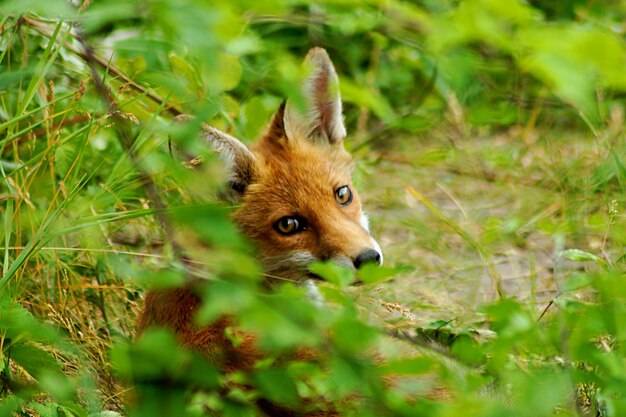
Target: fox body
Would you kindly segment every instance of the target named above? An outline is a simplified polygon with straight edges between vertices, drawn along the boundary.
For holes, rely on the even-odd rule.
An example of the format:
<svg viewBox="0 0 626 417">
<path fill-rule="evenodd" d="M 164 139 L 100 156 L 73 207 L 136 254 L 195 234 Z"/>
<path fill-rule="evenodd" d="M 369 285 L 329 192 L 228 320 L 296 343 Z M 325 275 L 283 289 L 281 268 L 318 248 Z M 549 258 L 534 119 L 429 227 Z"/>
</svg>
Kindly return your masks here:
<svg viewBox="0 0 626 417">
<path fill-rule="evenodd" d="M 289 101 L 280 107 L 263 136 L 249 147 L 232 137 L 209 126 L 203 126 L 202 135 L 224 159 L 229 187 L 227 198 L 238 205 L 234 218 L 241 231 L 257 245 L 267 277 L 302 282 L 314 277 L 308 271 L 308 265 L 315 261 L 331 261 L 349 268 L 358 268 L 366 262 L 382 263 L 382 254 L 379 246 L 370 235 L 368 222 L 361 206 L 361 201 L 352 184 L 353 161 L 342 145 L 345 134 L 337 75 L 327 54 L 322 48 L 313 48 L 304 60 L 309 73 L 304 84 L 302 94 L 304 105 L 299 107 Z M 165 326 L 174 331 L 182 343 L 206 356 L 212 362 L 229 369 L 248 369 L 262 356 L 256 349 L 253 335 L 241 334 L 243 342 L 235 347 L 225 335 L 225 329 L 233 324 L 229 317 L 223 317 L 205 328 L 193 325 L 193 315 L 201 301 L 189 288 L 147 293 L 138 331 L 154 325 Z"/>
</svg>

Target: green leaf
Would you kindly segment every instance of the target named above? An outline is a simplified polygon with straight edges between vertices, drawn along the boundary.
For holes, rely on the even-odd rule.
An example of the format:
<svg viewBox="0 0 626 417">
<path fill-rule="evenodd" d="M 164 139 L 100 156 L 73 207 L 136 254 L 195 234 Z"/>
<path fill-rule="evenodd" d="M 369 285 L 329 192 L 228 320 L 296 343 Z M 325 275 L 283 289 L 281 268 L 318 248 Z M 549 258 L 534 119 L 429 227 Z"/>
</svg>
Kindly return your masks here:
<svg viewBox="0 0 626 417">
<path fill-rule="evenodd" d="M 346 287 L 355 281 L 355 276 L 353 271 L 330 262 L 316 262 L 308 266 L 309 270 L 323 279 L 332 283 L 342 288 Z"/>
<path fill-rule="evenodd" d="M 167 269 L 152 271 L 146 270 L 142 270 L 134 279 L 139 286 L 154 290 L 161 290 L 179 287 L 185 283 L 185 275 L 180 271 L 169 268 Z"/>
<path fill-rule="evenodd" d="M 187 206 L 175 208 L 171 210 L 172 217 L 180 224 L 189 227 L 205 239 L 209 243 L 215 244 L 221 247 L 226 247 L 238 250 L 249 249 L 246 241 L 241 235 L 233 223 L 230 218 L 228 209 L 221 205 L 214 204 L 210 205 Z"/>
<path fill-rule="evenodd" d="M 168 56 L 169 61 L 174 73 L 178 74 L 182 77 L 189 83 L 189 87 L 194 91 L 202 91 L 202 84 L 196 68 L 190 63 L 183 58 L 178 55 L 174 52 L 170 52 Z"/>
<path fill-rule="evenodd" d="M 433 328 L 428 327 L 424 328 L 416 328 L 417 335 L 427 341 L 437 343 L 443 346 L 450 346 L 453 341 L 456 337 L 456 334 L 449 328 L 441 327 Z"/>
<path fill-rule="evenodd" d="M 45 371 L 61 374 L 61 366 L 54 357 L 48 352 L 40 348 L 29 344 L 19 343 L 11 346 L 10 351 L 11 359 L 28 371 L 32 375 L 36 377 Z"/>
<path fill-rule="evenodd" d="M 82 17 L 82 22 L 85 31 L 89 33 L 97 31 L 107 25 L 127 19 L 137 18 L 139 12 L 136 7 L 137 3 L 124 0 L 109 0 L 105 2 L 96 2 L 86 9 Z"/>
<path fill-rule="evenodd" d="M 172 334 L 165 330 L 149 329 L 143 333 L 137 342 L 129 345 L 119 345 L 111 351 L 111 359 L 120 374 L 128 379 L 151 380 L 162 378 L 179 378 L 187 372 L 186 368 L 190 361 L 191 353 L 181 348 Z"/>
<path fill-rule="evenodd" d="M 202 294 L 203 302 L 197 313 L 195 318 L 200 325 L 205 325 L 214 321 L 225 314 L 237 314 L 243 309 L 247 309 L 255 300 L 254 295 L 254 290 L 230 281 L 222 280 L 217 280 L 203 287 Z"/>
<path fill-rule="evenodd" d="M 34 401 L 30 403 L 29 402 L 28 406 L 33 408 L 37 412 L 40 417 L 64 417 L 58 412 L 59 408 L 59 405 L 55 403 L 39 403 Z"/>
<path fill-rule="evenodd" d="M 357 274 L 361 281 L 366 284 L 372 284 L 385 281 L 391 278 L 398 273 L 397 269 L 388 267 L 382 267 L 375 264 L 370 263 L 362 266 L 357 272 Z"/>
<path fill-rule="evenodd" d="M 476 366 L 485 361 L 485 354 L 479 343 L 474 340 L 471 336 L 465 333 L 466 334 L 460 334 L 455 337 L 450 348 L 450 353 L 464 362 L 471 365 Z"/>
<path fill-rule="evenodd" d="M 41 371 L 39 378 L 39 383 L 42 389 L 57 400 L 60 401 L 67 401 L 75 399 L 76 389 L 75 383 L 65 375 L 59 371 L 60 372 L 51 372 L 49 368 Z"/>
<path fill-rule="evenodd" d="M 334 334 L 333 337 L 337 348 L 344 352 L 356 355 L 363 352 L 372 346 L 378 337 L 379 331 L 369 326 L 357 318 L 345 317 L 339 320 L 333 327 Z"/>
<path fill-rule="evenodd" d="M 415 358 L 392 360 L 388 361 L 380 368 L 383 373 L 393 375 L 422 375 L 432 370 L 437 365 L 434 359 L 427 357 L 415 357 Z"/>
<path fill-rule="evenodd" d="M 14 343 L 25 340 L 56 344 L 66 349 L 70 347 L 64 344 L 56 328 L 52 326 L 39 322 L 33 315 L 20 304 L 15 302 L 9 297 L 0 297 L 0 329 L 2 329 L 5 338 L 12 339 Z"/>
<path fill-rule="evenodd" d="M 220 93 L 234 89 L 240 82 L 242 74 L 242 68 L 238 57 L 230 54 L 223 53 L 219 53 L 213 58 L 216 64 L 206 69 L 202 75 L 203 76 L 204 84 L 214 93 Z"/>
<path fill-rule="evenodd" d="M 12 71 L 7 71 L 0 74 L 0 91 L 5 91 L 11 87 L 19 84 L 29 80 L 34 74 L 36 68 L 27 68 L 22 70 Z"/>
<path fill-rule="evenodd" d="M 218 389 L 221 385 L 221 377 L 220 370 L 215 366 L 208 362 L 205 357 L 198 355 L 194 355 L 193 359 L 184 378 L 195 386 L 210 389 Z"/>
<path fill-rule="evenodd" d="M 589 287 L 593 282 L 592 278 L 588 274 L 582 273 L 578 273 L 574 272 L 568 276 L 563 289 L 565 291 L 576 291 L 585 288 Z"/>
<path fill-rule="evenodd" d="M 0 398 L 0 417 L 13 417 L 17 415 L 16 412 L 22 406 L 23 400 L 13 395 L 8 395 L 3 398 Z"/>
<path fill-rule="evenodd" d="M 556 368 L 531 372 L 532 373 L 519 372 L 514 374 L 511 382 L 514 391 L 520 403 L 525 405 L 519 410 L 527 410 L 526 413 L 519 415 L 532 416 L 545 416 L 554 415 L 554 409 L 561 404 L 565 404 L 571 400 L 571 393 L 576 390 L 572 383 L 571 378 L 567 371 L 557 368 Z"/>
<path fill-rule="evenodd" d="M 515 338 L 525 334 L 535 328 L 535 321 L 526 309 L 516 301 L 511 299 L 502 299 L 497 302 L 484 308 L 488 315 L 492 323 L 491 328 L 498 333 L 499 337 Z"/>
<path fill-rule="evenodd" d="M 330 376 L 333 386 L 333 390 L 336 395 L 341 396 L 358 391 L 364 388 L 363 371 L 359 363 L 353 358 L 349 358 L 336 355 L 331 358 L 330 365 Z"/>
<path fill-rule="evenodd" d="M 9 0 L 0 6 L 0 14 L 14 14 L 18 15 L 26 13 L 36 13 L 45 16 L 56 18 L 63 16 L 68 17 L 72 17 L 75 15 L 75 11 L 66 0 L 48 0 L 44 1 L 38 0 Z"/>
<path fill-rule="evenodd" d="M 293 406 L 298 403 L 298 397 L 295 384 L 287 370 L 283 368 L 272 368 L 255 371 L 252 376 L 256 386 L 263 396 L 268 399 L 279 404 Z"/>
<path fill-rule="evenodd" d="M 391 123 L 397 118 L 393 108 L 385 97 L 381 94 L 358 86 L 348 79 L 343 78 L 340 83 L 340 89 L 343 100 L 371 110 L 378 117 L 384 122 Z"/>
<path fill-rule="evenodd" d="M 311 320 L 307 316 L 312 312 L 313 306 L 304 304 L 303 300 L 287 300 L 283 295 L 273 295 L 255 300 L 246 310 L 241 312 L 241 325 L 244 330 L 258 334 L 258 345 L 268 351 L 291 349 L 300 346 L 314 346 L 319 343 L 320 335 L 310 326 Z"/>
<path fill-rule="evenodd" d="M 242 113 L 245 124 L 243 130 L 246 138 L 254 138 L 259 137 L 267 125 L 267 122 L 279 106 L 279 101 L 276 99 L 260 97 L 256 96 L 247 101 L 242 107 Z"/>
<path fill-rule="evenodd" d="M 605 269 L 605 270 L 609 268 L 606 262 L 597 256 L 585 251 L 577 249 L 569 249 L 562 251 L 559 255 L 561 258 L 577 262 L 593 262 Z"/>
</svg>

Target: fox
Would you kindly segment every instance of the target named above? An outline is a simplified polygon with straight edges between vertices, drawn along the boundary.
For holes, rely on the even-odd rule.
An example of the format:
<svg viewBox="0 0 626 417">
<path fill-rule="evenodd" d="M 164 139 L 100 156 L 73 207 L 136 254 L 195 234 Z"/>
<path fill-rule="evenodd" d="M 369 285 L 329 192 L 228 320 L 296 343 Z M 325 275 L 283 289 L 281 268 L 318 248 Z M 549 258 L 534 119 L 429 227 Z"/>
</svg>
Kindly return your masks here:
<svg viewBox="0 0 626 417">
<path fill-rule="evenodd" d="M 330 57 L 324 49 L 315 46 L 305 57 L 304 64 L 308 72 L 302 86 L 303 106 L 289 99 L 283 101 L 259 139 L 249 146 L 234 137 L 206 124 L 201 127 L 201 135 L 223 161 L 227 188 L 223 199 L 235 205 L 233 220 L 240 230 L 258 249 L 259 261 L 268 280 L 288 280 L 308 285 L 320 278 L 308 271 L 312 262 L 327 261 L 356 270 L 367 264 L 383 265 L 382 248 L 371 235 L 369 222 L 352 179 L 355 163 L 343 145 L 347 133 L 344 123 L 338 76 Z M 234 325 L 232 317 L 225 316 L 204 327 L 195 326 L 193 317 L 201 302 L 191 287 L 148 291 L 138 325 L 138 335 L 150 327 L 158 326 L 170 329 L 184 346 L 198 352 L 211 362 L 229 371 L 250 369 L 263 356 L 256 346 L 254 335 L 243 333 L 236 347 L 226 335 L 226 329 Z M 309 416 L 337 415 L 331 414 L 305 414 Z M 271 415 L 301 415 L 275 413 Z"/>
</svg>

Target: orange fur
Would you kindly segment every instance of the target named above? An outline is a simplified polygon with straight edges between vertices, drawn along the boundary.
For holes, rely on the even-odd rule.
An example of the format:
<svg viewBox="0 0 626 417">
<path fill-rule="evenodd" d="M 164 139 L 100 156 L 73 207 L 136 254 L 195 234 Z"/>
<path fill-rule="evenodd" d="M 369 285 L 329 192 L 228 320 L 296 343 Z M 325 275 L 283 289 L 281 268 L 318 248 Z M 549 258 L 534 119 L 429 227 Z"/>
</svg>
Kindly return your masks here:
<svg viewBox="0 0 626 417">
<path fill-rule="evenodd" d="M 210 127 L 203 127 L 203 135 L 224 158 L 228 170 L 227 176 L 232 186 L 230 197 L 240 205 L 233 216 L 242 232 L 258 245 L 260 257 L 268 276 L 299 281 L 311 278 L 306 265 L 316 260 L 336 262 L 344 266 L 357 268 L 365 261 L 381 262 L 382 255 L 378 246 L 369 233 L 362 211 L 360 199 L 351 182 L 353 167 L 352 159 L 343 146 L 344 129 L 335 71 L 324 49 L 314 48 L 307 57 L 312 71 L 303 89 L 308 108 L 303 111 L 284 104 L 275 115 L 265 135 L 249 149 L 235 139 Z M 240 335 L 243 341 L 235 346 L 225 334 L 226 327 L 237 328 L 231 317 L 223 317 L 206 327 L 196 327 L 193 322 L 193 316 L 201 301 L 190 287 L 165 291 L 154 291 L 147 294 L 144 309 L 139 324 L 139 333 L 151 326 L 163 326 L 173 330 L 182 344 L 201 353 L 209 361 L 228 371 L 248 370 L 264 355 L 256 348 L 254 336 L 245 332 Z M 277 221 L 286 217 L 296 217 L 306 223 L 306 227 L 296 233 L 285 235 L 276 230 Z M 353 196 L 349 204 L 339 204 L 335 194 L 339 188 L 348 185 Z M 272 416 L 300 415 L 295 411 L 284 410 L 270 406 Z M 308 360 L 315 357 L 311 351 L 301 350 L 295 356 Z M 337 415 L 333 411 L 304 414 L 319 417 Z"/>
</svg>

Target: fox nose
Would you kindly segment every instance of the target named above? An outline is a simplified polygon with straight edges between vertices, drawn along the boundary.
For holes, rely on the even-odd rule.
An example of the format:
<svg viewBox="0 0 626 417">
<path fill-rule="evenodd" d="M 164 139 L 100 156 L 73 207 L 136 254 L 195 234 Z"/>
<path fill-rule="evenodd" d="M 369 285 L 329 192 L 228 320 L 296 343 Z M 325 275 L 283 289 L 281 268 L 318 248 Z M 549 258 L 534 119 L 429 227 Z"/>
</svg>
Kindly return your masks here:
<svg viewBox="0 0 626 417">
<path fill-rule="evenodd" d="M 354 268 L 358 269 L 367 263 L 375 263 L 380 265 L 381 261 L 381 256 L 379 252 L 373 249 L 367 249 L 358 254 L 358 256 L 353 260 Z"/>
</svg>

